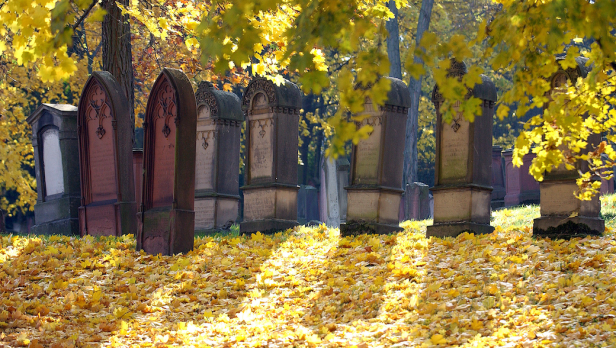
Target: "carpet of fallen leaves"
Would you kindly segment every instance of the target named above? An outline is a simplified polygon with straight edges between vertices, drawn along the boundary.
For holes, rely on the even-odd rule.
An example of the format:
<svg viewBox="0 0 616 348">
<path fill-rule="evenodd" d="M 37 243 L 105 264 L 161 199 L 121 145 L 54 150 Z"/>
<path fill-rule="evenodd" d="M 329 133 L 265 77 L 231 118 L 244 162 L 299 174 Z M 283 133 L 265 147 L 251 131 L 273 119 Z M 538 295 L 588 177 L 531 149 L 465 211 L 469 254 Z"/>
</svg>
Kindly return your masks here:
<svg viewBox="0 0 616 348">
<path fill-rule="evenodd" d="M 58 347 L 128 347 L 133 346 L 260 347 L 410 347 L 439 346 L 488 347 L 616 346 L 616 242 L 611 231 L 605 237 L 555 241 L 532 238 L 529 228 L 496 228 L 495 233 L 483 236 L 464 234 L 455 239 L 427 239 L 419 223 L 405 223 L 405 231 L 396 235 L 341 238 L 337 229 L 301 227 L 272 236 L 197 238 L 194 252 L 171 257 L 151 256 L 136 251 L 132 235 L 119 238 L 92 238 L 0 236 L 0 346 Z"/>
</svg>

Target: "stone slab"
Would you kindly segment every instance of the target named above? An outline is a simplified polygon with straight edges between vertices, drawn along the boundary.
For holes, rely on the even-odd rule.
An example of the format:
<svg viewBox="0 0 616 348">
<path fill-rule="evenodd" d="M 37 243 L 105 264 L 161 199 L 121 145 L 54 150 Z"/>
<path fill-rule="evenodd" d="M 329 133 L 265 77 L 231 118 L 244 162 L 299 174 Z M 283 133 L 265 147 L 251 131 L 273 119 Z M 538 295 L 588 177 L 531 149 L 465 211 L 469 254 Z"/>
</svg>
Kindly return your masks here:
<svg viewBox="0 0 616 348">
<path fill-rule="evenodd" d="M 436 237 L 440 238 L 449 237 L 455 237 L 465 232 L 471 232 L 477 234 L 489 234 L 494 231 L 494 227 L 487 224 L 481 224 L 469 222 L 460 222 L 458 223 L 449 223 L 435 224 L 431 226 L 427 226 L 426 237 Z"/>
<path fill-rule="evenodd" d="M 259 220 L 244 222 L 240 223 L 240 234 L 250 234 L 254 233 L 259 232 L 263 234 L 273 234 L 277 232 L 284 231 L 288 229 L 300 225 L 295 221 L 287 220 L 271 219 L 266 220 Z"/>
<path fill-rule="evenodd" d="M 376 234 L 380 235 L 396 233 L 403 231 L 403 229 L 399 225 L 387 224 L 354 220 L 346 222 L 340 225 L 340 232 L 342 237 L 349 236 L 355 236 L 363 234 Z"/>
<path fill-rule="evenodd" d="M 72 236 L 79 235 L 79 220 L 76 218 L 65 219 L 57 220 L 32 226 L 30 230 L 31 233 L 37 235 L 65 235 Z"/>
</svg>

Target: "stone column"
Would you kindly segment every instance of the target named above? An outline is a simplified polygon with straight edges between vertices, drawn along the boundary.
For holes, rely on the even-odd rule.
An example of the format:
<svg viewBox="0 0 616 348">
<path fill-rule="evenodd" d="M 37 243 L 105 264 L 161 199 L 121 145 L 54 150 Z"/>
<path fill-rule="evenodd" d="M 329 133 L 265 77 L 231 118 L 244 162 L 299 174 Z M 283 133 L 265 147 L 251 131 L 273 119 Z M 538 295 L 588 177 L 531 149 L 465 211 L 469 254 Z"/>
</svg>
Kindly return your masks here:
<svg viewBox="0 0 616 348">
<path fill-rule="evenodd" d="M 83 88 L 78 108 L 78 127 L 81 194 L 81 205 L 79 209 L 79 222 L 81 235 L 106 236 L 117 236 L 125 234 L 136 234 L 137 224 L 132 150 L 133 126 L 127 100 L 117 81 L 108 71 L 93 72 Z"/>
<path fill-rule="evenodd" d="M 238 220 L 239 194 L 239 165 L 241 126 L 244 121 L 244 117 L 239 99 L 235 94 L 215 89 L 211 83 L 203 81 L 199 86 L 195 96 L 197 105 L 196 167 L 195 192 L 195 231 L 211 232 L 223 229 L 227 229 Z"/>
<path fill-rule="evenodd" d="M 78 209 L 81 200 L 80 183 L 78 142 L 77 135 L 77 107 L 65 104 L 41 104 L 37 109 L 26 121 L 32 126 L 32 141 L 34 150 L 35 168 L 38 195 L 36 204 L 34 208 L 35 218 L 35 223 L 31 231 L 35 234 L 52 234 L 79 235 Z"/>
<path fill-rule="evenodd" d="M 144 127 L 144 141 L 143 166 L 144 174 L 142 205 L 138 215 L 139 223 L 137 237 L 137 250 L 143 250 L 150 254 L 171 255 L 191 251 L 194 245 L 194 219 L 196 131 L 197 125 L 196 104 L 193 89 L 187 77 L 181 70 L 164 68 L 152 88 L 146 108 Z"/>
<path fill-rule="evenodd" d="M 482 83 L 475 86 L 468 94 L 482 100 L 482 111 L 471 124 L 459 112 L 450 123 L 444 122 L 439 108 L 444 100 L 436 85 L 432 97 L 437 113 L 436 150 L 435 185 L 432 189 L 434 201 L 434 225 L 427 227 L 427 236 L 445 237 L 457 235 L 467 230 L 477 234 L 491 233 L 494 229 L 490 224 L 490 202 L 492 187 L 492 126 L 495 102 L 497 98 L 496 88 L 488 76 L 482 75 Z M 467 72 L 465 63 L 453 61 L 449 75 L 461 79 Z"/>
<path fill-rule="evenodd" d="M 325 180 L 326 181 L 321 184 L 326 186 L 327 218 L 325 222 L 327 226 L 336 228 L 340 226 L 340 207 L 338 199 L 338 173 L 337 173 L 335 160 L 331 158 L 324 158 Z"/>
<path fill-rule="evenodd" d="M 589 201 L 580 201 L 573 195 L 578 189 L 576 182 L 580 172 L 587 172 L 588 164 L 580 160 L 575 163 L 575 168 L 570 170 L 565 167 L 564 163 L 544 174 L 544 179 L 540 184 L 540 209 L 541 217 L 534 220 L 533 227 L 533 235 L 554 238 L 567 238 L 575 236 L 602 235 L 605 228 L 605 222 L 600 217 L 601 206 L 598 194 Z M 586 66 L 587 58 L 576 58 L 577 66 L 564 71 L 559 64 L 559 69 L 550 79 L 552 89 L 550 93 L 558 93 L 557 88 L 565 87 L 570 82 L 574 83 L 578 77 L 585 77 L 590 69 Z M 588 140 L 588 145 L 586 152 L 591 151 L 601 140 L 600 134 L 591 134 Z M 570 150 L 563 146 L 562 150 L 566 152 Z M 557 61 L 564 59 L 560 57 Z"/>
<path fill-rule="evenodd" d="M 244 195 L 244 221 L 240 225 L 240 233 L 271 233 L 297 226 L 297 194 L 299 188 L 297 184 L 298 140 L 299 113 L 302 103 L 302 93 L 296 85 L 286 80 L 279 86 L 264 78 L 255 78 L 247 87 L 243 97 L 242 106 L 248 121 L 246 132 L 246 185 L 241 188 Z"/>
<path fill-rule="evenodd" d="M 410 97 L 406 84 L 399 79 L 384 77 L 391 80 L 391 87 L 384 106 L 373 105 L 370 99 L 366 97 L 365 109 L 364 113 L 369 116 L 358 124 L 358 128 L 367 125 L 373 126 L 373 130 L 367 139 L 360 140 L 358 144 L 353 146 L 352 152 L 350 185 L 346 188 L 348 204 L 347 208 L 346 221 L 340 228 L 342 235 L 353 235 L 365 233 L 385 234 L 403 230 L 399 226 L 398 216 L 403 184 L 403 156 L 406 127 L 407 111 L 410 106 Z"/>
<path fill-rule="evenodd" d="M 340 222 L 342 223 L 346 222 L 347 202 L 347 195 L 345 189 L 349 184 L 350 163 L 346 157 L 341 157 L 336 160 L 336 164 L 338 177 L 337 183 L 339 211 L 340 215 Z"/>
</svg>

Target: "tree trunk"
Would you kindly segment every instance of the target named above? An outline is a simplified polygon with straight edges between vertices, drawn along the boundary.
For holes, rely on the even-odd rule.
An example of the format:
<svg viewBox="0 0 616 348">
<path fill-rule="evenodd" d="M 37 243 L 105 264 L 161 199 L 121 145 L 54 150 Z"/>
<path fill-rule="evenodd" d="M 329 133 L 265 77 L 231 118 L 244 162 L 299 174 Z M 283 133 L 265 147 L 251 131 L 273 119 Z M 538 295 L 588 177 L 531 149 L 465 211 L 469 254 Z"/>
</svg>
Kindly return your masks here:
<svg viewBox="0 0 616 348">
<path fill-rule="evenodd" d="M 405 199 L 404 220 L 410 219 L 411 214 L 411 203 L 412 199 L 411 195 L 410 186 L 413 182 L 417 181 L 417 132 L 418 124 L 419 102 L 420 98 L 422 77 L 420 76 L 418 80 L 411 77 L 409 87 L 411 98 L 411 105 L 408 116 L 405 139 L 404 162 Z M 422 0 L 422 3 L 419 15 L 416 37 L 416 44 L 418 48 L 425 31 L 427 31 L 429 27 L 434 0 Z M 423 64 L 421 57 L 415 56 L 413 62 Z"/>
<path fill-rule="evenodd" d="M 122 15 L 121 10 L 116 4 L 116 0 L 103 0 L 101 5 L 107 12 L 102 23 L 102 54 L 103 70 L 110 72 L 117 80 L 121 88 L 124 92 L 127 98 L 129 105 L 129 111 L 133 127 L 133 144 L 134 142 L 134 79 L 132 62 L 131 38 L 129 17 Z M 117 0 L 118 3 L 129 6 L 129 0 Z"/>
<path fill-rule="evenodd" d="M 386 22 L 386 28 L 388 32 L 387 45 L 387 49 L 388 57 L 390 64 L 390 76 L 395 78 L 402 79 L 401 66 L 401 62 L 399 46 L 399 34 L 398 11 L 394 0 L 390 0 L 388 4 L 390 11 L 394 14 L 394 18 L 391 19 Z"/>
</svg>

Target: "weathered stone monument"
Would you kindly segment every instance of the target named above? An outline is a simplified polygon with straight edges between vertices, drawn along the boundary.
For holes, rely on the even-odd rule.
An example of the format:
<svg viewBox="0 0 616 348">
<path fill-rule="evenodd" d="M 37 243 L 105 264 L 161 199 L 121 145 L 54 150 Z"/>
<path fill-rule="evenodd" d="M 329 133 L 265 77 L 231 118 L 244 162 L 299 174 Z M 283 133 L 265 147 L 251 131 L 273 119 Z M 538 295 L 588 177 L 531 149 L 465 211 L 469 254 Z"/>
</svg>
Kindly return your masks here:
<svg viewBox="0 0 616 348">
<path fill-rule="evenodd" d="M 508 149 L 501 152 L 505 163 L 505 171 L 506 193 L 504 200 L 504 206 L 507 207 L 522 204 L 538 204 L 540 199 L 539 190 L 539 184 L 529 172 L 529 168 L 536 154 L 532 153 L 527 154 L 522 158 L 523 163 L 521 167 L 515 167 L 513 164 L 513 149 Z"/>
<path fill-rule="evenodd" d="M 209 82 L 203 81 L 199 86 L 195 95 L 197 106 L 196 163 L 195 186 L 195 231 L 213 231 L 228 228 L 238 219 L 239 193 L 239 169 L 241 125 L 244 121 L 240 100 L 235 94 L 218 90 Z"/>
<path fill-rule="evenodd" d="M 317 221 L 320 219 L 318 205 L 318 190 L 314 186 L 308 185 L 300 185 L 300 188 L 298 192 L 298 200 L 297 204 L 298 210 L 298 223 L 303 225 L 312 221 Z"/>
<path fill-rule="evenodd" d="M 336 160 L 336 164 L 338 176 L 337 184 L 338 186 L 338 200 L 339 208 L 340 222 L 342 223 L 346 222 L 346 216 L 348 203 L 347 196 L 345 188 L 349 185 L 350 169 L 350 164 L 349 160 L 345 157 L 340 157 Z"/>
<path fill-rule="evenodd" d="M 296 85 L 286 80 L 279 87 L 273 82 L 264 78 L 255 78 L 247 87 L 242 100 L 242 108 L 247 116 L 246 141 L 246 184 L 241 188 L 244 196 L 244 221 L 240 225 L 240 233 L 251 233 L 255 232 L 268 233 L 297 226 L 297 195 L 298 191 L 297 176 L 299 110 L 302 104 L 302 93 Z"/>
<path fill-rule="evenodd" d="M 320 174 L 321 178 L 320 197 L 321 208 L 320 219 L 328 226 L 338 228 L 341 222 L 339 188 L 338 180 L 339 176 L 337 170 L 336 160 L 323 156 L 321 159 Z"/>
<path fill-rule="evenodd" d="M 614 179 L 613 177 L 610 179 L 606 180 L 602 180 L 601 183 L 600 194 L 603 195 L 610 194 L 614 193 Z M 602 154 L 601 157 L 604 161 L 604 162 L 608 160 L 609 158 L 606 154 Z M 604 176 L 608 174 L 606 173 L 608 169 L 602 171 Z M 616 168 L 611 168 L 612 173 L 614 173 Z"/>
<path fill-rule="evenodd" d="M 196 130 L 197 122 L 195 96 L 189 80 L 181 70 L 164 68 L 154 84 L 147 103 L 144 126 L 144 139 L 143 166 L 144 170 L 143 195 L 140 211 L 137 215 L 139 220 L 137 239 L 137 250 L 144 250 L 150 254 L 170 255 L 190 251 L 194 245 L 194 215 Z"/>
<path fill-rule="evenodd" d="M 137 208 L 141 207 L 141 203 L 143 186 L 143 148 L 133 148 L 133 170 L 134 178 L 135 196 L 136 200 Z"/>
<path fill-rule="evenodd" d="M 341 235 L 351 235 L 365 233 L 385 234 L 402 230 L 398 219 L 403 179 L 403 155 L 406 126 L 407 112 L 411 102 L 406 84 L 398 79 L 387 77 L 391 82 L 391 88 L 384 106 L 373 105 L 371 100 L 367 98 L 364 105 L 367 116 L 358 126 L 371 125 L 373 129 L 368 138 L 360 140 L 358 144 L 353 146 L 352 152 L 350 185 L 346 187 L 347 193 L 347 207 L 346 222 L 340 226 Z"/>
<path fill-rule="evenodd" d="M 116 79 L 108 71 L 93 72 L 83 88 L 78 108 L 78 128 L 81 194 L 81 205 L 79 209 L 79 223 L 81 235 L 106 236 L 118 236 L 124 234 L 135 234 L 137 227 L 136 215 L 137 211 L 134 182 L 132 146 L 133 127 L 127 101 Z"/>
<path fill-rule="evenodd" d="M 465 119 L 459 112 L 450 123 L 444 122 L 440 109 L 444 99 L 436 85 L 433 91 L 432 98 L 437 114 L 436 148 L 435 185 L 432 189 L 434 201 L 434 224 L 427 227 L 427 236 L 443 237 L 455 236 L 465 231 L 469 231 L 478 234 L 491 233 L 494 229 L 490 224 L 490 206 L 492 186 L 492 126 L 495 102 L 497 98 L 496 88 L 487 76 L 481 75 L 482 83 L 475 86 L 473 90 L 469 90 L 468 97 L 476 97 L 482 100 L 481 112 L 472 123 Z M 460 79 L 467 73 L 466 64 L 452 60 L 449 75 Z"/>
<path fill-rule="evenodd" d="M 404 192 L 408 192 L 411 196 L 411 200 L 405 200 L 401 205 L 401 206 L 407 203 L 410 203 L 410 220 L 424 220 L 430 218 L 430 205 L 429 186 L 423 183 L 419 182 L 412 182 L 410 186 L 409 190 Z M 402 219 L 404 217 L 403 213 L 402 215 Z M 402 214 L 404 211 L 402 210 Z"/>
<path fill-rule="evenodd" d="M 77 106 L 62 104 L 41 104 L 37 109 L 26 121 L 32 126 L 32 141 L 34 149 L 35 169 L 37 184 L 37 202 L 34 208 L 35 216 L 35 223 L 31 231 L 35 234 L 52 234 L 79 235 L 78 209 L 81 200 L 80 188 L 79 159 L 77 133 Z"/>
<path fill-rule="evenodd" d="M 544 179 L 540 184 L 540 209 L 541 217 L 534 219 L 533 228 L 533 236 L 545 236 L 553 238 L 592 235 L 602 235 L 605 228 L 605 222 L 600 217 L 601 206 L 598 194 L 589 201 L 583 201 L 576 198 L 574 194 L 578 189 L 576 182 L 580 172 L 588 172 L 588 164 L 583 161 L 576 161 L 574 169 L 567 169 L 564 163 L 544 174 Z M 565 70 L 559 65 L 559 69 L 550 79 L 552 89 L 549 93 L 558 93 L 555 89 L 565 87 L 571 81 L 576 81 L 578 77 L 585 77 L 590 70 L 586 65 L 588 59 L 576 57 L 577 66 Z M 590 151 L 601 142 L 600 134 L 590 134 L 588 141 L 588 145 L 585 151 Z M 568 148 L 564 145 L 562 151 L 569 152 Z"/>
<path fill-rule="evenodd" d="M 502 147 L 498 146 L 492 146 L 492 184 L 493 190 L 491 194 L 491 207 L 494 208 L 505 207 L 504 199 L 506 194 L 505 181 L 505 173 L 503 164 L 502 151 Z"/>
</svg>

